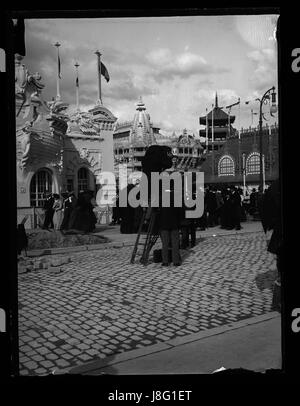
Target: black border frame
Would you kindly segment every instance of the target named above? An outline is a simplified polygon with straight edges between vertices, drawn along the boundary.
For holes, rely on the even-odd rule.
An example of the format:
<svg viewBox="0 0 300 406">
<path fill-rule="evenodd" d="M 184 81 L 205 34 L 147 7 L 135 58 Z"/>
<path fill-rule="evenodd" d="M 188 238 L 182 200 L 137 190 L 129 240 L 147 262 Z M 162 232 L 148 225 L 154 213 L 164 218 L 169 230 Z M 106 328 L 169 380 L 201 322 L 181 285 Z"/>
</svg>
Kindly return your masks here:
<svg viewBox="0 0 300 406">
<path fill-rule="evenodd" d="M 245 374 L 240 371 L 231 371 L 235 379 L 242 383 L 252 381 L 260 383 L 268 383 L 271 379 L 282 383 L 288 378 L 295 378 L 299 364 L 299 334 L 293 332 L 291 328 L 292 319 L 291 315 L 292 309 L 300 307 L 300 301 L 292 292 L 293 288 L 300 286 L 296 262 L 290 269 L 286 260 L 297 253 L 297 240 L 293 239 L 288 229 L 298 226 L 289 208 L 291 198 L 290 189 L 291 174 L 297 174 L 297 160 L 296 151 L 290 151 L 290 141 L 285 134 L 297 133 L 297 124 L 298 110 L 297 105 L 292 101 L 299 91 L 300 73 L 296 74 L 291 69 L 291 50 L 300 47 L 297 29 L 298 24 L 296 11 L 291 8 L 248 6 L 244 7 L 228 5 L 215 8 L 211 7 L 193 8 L 118 9 L 60 10 L 6 10 L 6 25 L 8 54 L 7 61 L 5 99 L 1 97 L 1 110 L 7 119 L 5 123 L 5 146 L 4 151 L 8 151 L 6 155 L 14 157 L 16 145 L 15 136 L 14 70 L 9 68 L 14 66 L 13 44 L 9 19 L 18 17 L 29 18 L 73 18 L 162 17 L 204 15 L 256 14 L 279 14 L 278 38 L 278 61 L 279 133 L 280 178 L 282 197 L 282 213 L 284 238 L 282 284 L 282 347 L 283 367 L 282 371 L 269 371 L 265 374 Z M 5 268 L 6 272 L 0 274 L 2 279 L 0 285 L 8 287 L 3 289 L 4 299 L 0 307 L 7 309 L 7 333 L 4 341 L 1 333 L 0 351 L 4 351 L 6 359 L 4 375 L 17 382 L 47 381 L 58 382 L 87 382 L 100 381 L 95 377 L 61 376 L 40 378 L 36 377 L 18 377 L 18 332 L 17 271 L 15 242 L 16 238 L 15 228 L 16 222 L 15 159 L 8 159 L 4 172 L 7 176 L 5 186 L 9 196 L 9 203 L 5 206 L 9 213 L 6 219 L 10 237 L 6 241 L 7 248 L 4 252 L 9 254 L 9 268 Z M 177 387 L 179 382 L 185 382 L 183 390 L 190 390 L 195 376 L 146 376 L 141 379 L 143 385 L 159 388 L 167 384 L 166 390 L 171 390 L 170 385 Z M 102 384 L 106 389 L 126 384 L 126 390 L 130 391 L 130 384 L 136 382 L 135 378 L 120 376 L 109 377 L 101 376 Z M 208 376 L 200 374 L 200 381 L 210 383 L 232 383 L 232 378 L 227 372 Z M 12 362 L 13 368 L 7 371 L 7 366 Z M 1 89 L 3 84 L 1 72 Z"/>
</svg>

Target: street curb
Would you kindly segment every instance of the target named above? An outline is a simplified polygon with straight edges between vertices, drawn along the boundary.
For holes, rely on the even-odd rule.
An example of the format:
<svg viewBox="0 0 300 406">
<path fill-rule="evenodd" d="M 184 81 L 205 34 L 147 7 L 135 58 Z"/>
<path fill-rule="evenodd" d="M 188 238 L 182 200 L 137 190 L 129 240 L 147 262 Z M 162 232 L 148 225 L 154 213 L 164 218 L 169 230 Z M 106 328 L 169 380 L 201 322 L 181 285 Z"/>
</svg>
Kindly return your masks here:
<svg viewBox="0 0 300 406">
<path fill-rule="evenodd" d="M 47 255 L 64 254 L 68 254 L 68 253 L 85 251 L 102 250 L 113 248 L 115 249 L 120 248 L 134 246 L 135 242 L 126 241 L 124 242 L 107 242 L 99 244 L 84 245 L 71 247 L 55 248 L 46 248 L 44 249 L 27 251 L 27 257 L 35 257 Z M 207 235 L 199 234 L 198 239 L 213 238 L 231 235 L 236 235 L 256 233 L 264 232 L 261 230 L 257 230 L 255 231 L 238 231 L 226 233 L 222 233 L 212 234 Z"/>
<path fill-rule="evenodd" d="M 114 356 L 110 356 L 76 367 L 56 371 L 55 374 L 85 374 L 91 373 L 96 370 L 99 370 L 108 366 L 128 361 L 145 356 L 173 349 L 176 347 L 218 335 L 241 328 L 252 325 L 264 322 L 272 319 L 281 317 L 280 313 L 275 311 L 240 321 L 231 323 L 218 327 L 191 334 L 186 336 L 173 339 L 149 346 L 121 353 Z"/>
<path fill-rule="evenodd" d="M 120 248 L 124 246 L 124 243 L 110 242 L 106 242 L 108 243 L 96 244 L 86 245 L 70 247 L 58 248 L 48 248 L 39 250 L 35 250 L 27 251 L 27 256 L 30 257 L 59 254 L 64 254 L 74 252 L 88 251 L 97 250 L 102 250 L 112 248 Z"/>
</svg>

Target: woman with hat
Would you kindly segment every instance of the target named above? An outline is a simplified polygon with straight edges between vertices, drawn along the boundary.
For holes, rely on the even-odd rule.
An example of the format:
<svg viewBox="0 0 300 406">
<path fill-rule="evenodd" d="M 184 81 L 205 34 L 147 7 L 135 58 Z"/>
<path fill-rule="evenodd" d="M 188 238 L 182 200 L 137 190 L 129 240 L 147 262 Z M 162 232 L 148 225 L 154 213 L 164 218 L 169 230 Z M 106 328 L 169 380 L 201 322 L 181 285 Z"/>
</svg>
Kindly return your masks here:
<svg viewBox="0 0 300 406">
<path fill-rule="evenodd" d="M 55 194 L 53 195 L 54 199 L 53 209 L 54 211 L 53 220 L 54 226 L 54 230 L 60 230 L 63 214 L 63 203 L 62 199 L 59 194 Z"/>
</svg>

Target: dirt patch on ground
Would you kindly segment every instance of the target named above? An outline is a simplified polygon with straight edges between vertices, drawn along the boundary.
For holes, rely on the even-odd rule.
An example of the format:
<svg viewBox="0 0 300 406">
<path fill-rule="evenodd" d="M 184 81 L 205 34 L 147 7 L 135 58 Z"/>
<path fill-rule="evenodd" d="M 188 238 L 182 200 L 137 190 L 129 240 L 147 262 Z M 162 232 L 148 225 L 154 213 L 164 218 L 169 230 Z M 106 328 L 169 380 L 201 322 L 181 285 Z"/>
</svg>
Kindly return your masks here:
<svg viewBox="0 0 300 406">
<path fill-rule="evenodd" d="M 52 248 L 71 247 L 83 245 L 88 245 L 105 243 L 110 241 L 108 238 L 102 235 L 92 233 L 88 234 L 80 234 L 76 233 L 72 234 L 64 234 L 59 231 L 35 230 L 26 231 L 28 239 L 28 250 L 31 250 L 47 248 Z"/>
</svg>

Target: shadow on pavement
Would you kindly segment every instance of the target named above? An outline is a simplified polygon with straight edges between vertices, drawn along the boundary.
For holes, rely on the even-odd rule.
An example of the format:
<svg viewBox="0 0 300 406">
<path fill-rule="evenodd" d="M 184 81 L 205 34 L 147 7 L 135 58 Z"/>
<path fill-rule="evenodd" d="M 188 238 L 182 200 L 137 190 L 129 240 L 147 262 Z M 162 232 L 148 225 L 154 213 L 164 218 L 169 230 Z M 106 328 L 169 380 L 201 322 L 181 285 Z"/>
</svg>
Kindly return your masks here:
<svg viewBox="0 0 300 406">
<path fill-rule="evenodd" d="M 274 283 L 277 277 L 277 273 L 276 269 L 271 269 L 266 272 L 262 274 L 257 275 L 255 279 L 256 284 L 259 290 L 270 289 L 272 292 L 274 285 Z"/>
<path fill-rule="evenodd" d="M 115 357 L 115 355 L 111 355 L 103 359 L 96 357 L 93 362 L 92 360 L 91 362 L 74 367 L 68 371 L 69 376 L 70 375 L 117 375 L 117 370 L 111 365 L 107 365 L 112 362 Z M 102 370 L 105 368 L 105 371 Z"/>
</svg>

